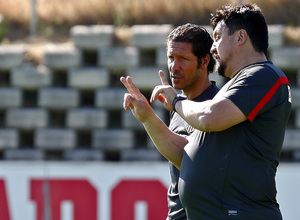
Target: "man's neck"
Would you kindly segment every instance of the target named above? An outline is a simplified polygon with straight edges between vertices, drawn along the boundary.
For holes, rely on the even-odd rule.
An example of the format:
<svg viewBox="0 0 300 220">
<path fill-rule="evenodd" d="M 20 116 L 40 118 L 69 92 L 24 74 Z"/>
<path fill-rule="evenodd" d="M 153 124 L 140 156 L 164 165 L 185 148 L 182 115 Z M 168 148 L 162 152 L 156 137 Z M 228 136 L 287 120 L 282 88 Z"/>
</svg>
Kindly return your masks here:
<svg viewBox="0 0 300 220">
<path fill-rule="evenodd" d="M 230 77 L 228 78 L 233 78 L 240 70 L 249 65 L 256 63 L 263 62 L 267 61 L 267 59 L 264 53 L 259 53 L 255 52 L 255 54 L 249 54 L 249 56 L 243 57 L 244 56 L 239 57 L 239 58 L 235 65 L 234 70 L 227 72 L 232 72 L 232 74 L 228 76 Z"/>
<path fill-rule="evenodd" d="M 204 83 L 203 81 L 195 90 L 194 88 L 182 90 L 182 93 L 186 95 L 189 100 L 191 100 L 197 97 L 205 91 L 211 84 L 211 83 L 207 77 L 207 81 L 206 79 Z"/>
</svg>

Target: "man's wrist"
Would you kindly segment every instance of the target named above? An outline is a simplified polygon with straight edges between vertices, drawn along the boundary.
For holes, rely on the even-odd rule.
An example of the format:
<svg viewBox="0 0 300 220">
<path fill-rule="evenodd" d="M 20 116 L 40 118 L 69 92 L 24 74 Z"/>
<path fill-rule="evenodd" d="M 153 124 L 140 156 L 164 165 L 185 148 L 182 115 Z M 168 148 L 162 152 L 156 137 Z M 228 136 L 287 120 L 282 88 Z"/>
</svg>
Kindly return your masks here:
<svg viewBox="0 0 300 220">
<path fill-rule="evenodd" d="M 176 95 L 173 100 L 172 103 L 173 112 L 174 110 L 176 112 L 175 106 L 177 102 L 182 100 L 186 100 L 187 98 L 185 95 L 181 94 L 177 95 Z"/>
</svg>

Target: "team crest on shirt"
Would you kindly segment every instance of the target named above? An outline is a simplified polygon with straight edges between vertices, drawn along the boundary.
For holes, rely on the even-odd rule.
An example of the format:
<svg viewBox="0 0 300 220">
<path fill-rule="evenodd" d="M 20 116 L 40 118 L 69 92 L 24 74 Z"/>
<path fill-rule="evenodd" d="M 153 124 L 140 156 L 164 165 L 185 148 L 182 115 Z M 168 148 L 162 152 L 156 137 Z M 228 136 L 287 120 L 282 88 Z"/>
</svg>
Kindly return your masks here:
<svg viewBox="0 0 300 220">
<path fill-rule="evenodd" d="M 194 127 L 188 124 L 185 126 L 185 128 L 188 134 L 190 134 L 196 129 Z"/>
</svg>

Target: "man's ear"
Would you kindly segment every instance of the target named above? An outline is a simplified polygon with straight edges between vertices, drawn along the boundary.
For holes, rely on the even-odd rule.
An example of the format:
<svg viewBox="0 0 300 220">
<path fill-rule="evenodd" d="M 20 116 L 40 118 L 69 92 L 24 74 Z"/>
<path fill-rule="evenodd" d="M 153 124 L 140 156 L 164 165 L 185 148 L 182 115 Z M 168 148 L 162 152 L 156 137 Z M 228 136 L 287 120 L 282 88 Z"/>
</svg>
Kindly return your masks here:
<svg viewBox="0 0 300 220">
<path fill-rule="evenodd" d="M 248 38 L 248 32 L 247 34 L 246 30 L 242 29 L 240 29 L 237 34 L 237 45 L 239 46 L 245 44 Z"/>
<path fill-rule="evenodd" d="M 208 67 L 210 61 L 210 57 L 207 53 L 205 56 L 201 58 L 201 61 L 200 68 L 205 69 Z"/>
</svg>

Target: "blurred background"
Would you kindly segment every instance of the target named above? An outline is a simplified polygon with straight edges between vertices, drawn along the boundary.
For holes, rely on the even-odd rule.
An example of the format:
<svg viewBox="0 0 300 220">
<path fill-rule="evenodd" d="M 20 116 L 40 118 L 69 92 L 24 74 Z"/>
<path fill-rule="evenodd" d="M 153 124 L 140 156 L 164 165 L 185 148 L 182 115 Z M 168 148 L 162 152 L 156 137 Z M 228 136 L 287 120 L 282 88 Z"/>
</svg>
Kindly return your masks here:
<svg viewBox="0 0 300 220">
<path fill-rule="evenodd" d="M 147 175 L 149 165 L 143 166 L 144 161 L 158 166 L 158 176 L 167 188 L 169 181 L 166 161 L 156 150 L 141 124 L 128 112 L 122 109 L 123 96 L 126 91 L 119 81 L 120 76 L 130 75 L 143 93 L 149 98 L 155 85 L 160 84 L 157 73 L 161 68 L 168 77 L 165 39 L 174 27 L 190 22 L 202 25 L 210 31 L 209 22 L 212 13 L 218 8 L 226 4 L 256 3 L 262 10 L 269 26 L 269 45 L 268 58 L 286 73 L 290 82 L 293 98 L 293 107 L 287 129 L 281 157 L 283 164 L 288 166 L 280 178 L 289 180 L 278 184 L 280 188 L 291 189 L 290 183 L 300 180 L 299 174 L 300 147 L 300 0 L 188 0 L 174 0 L 170 1 L 154 0 L 0 0 L 0 162 L 0 167 L 5 168 L 0 175 L 0 189 L 8 187 L 23 181 L 24 186 L 19 193 L 24 196 L 28 190 L 26 181 L 36 175 L 47 184 L 53 184 L 45 181 L 49 178 L 82 178 L 86 171 L 77 165 L 92 165 L 91 170 L 97 169 L 99 173 L 94 172 L 86 174 L 94 184 L 109 184 L 103 187 L 109 191 L 121 179 L 130 176 L 134 178 L 156 178 L 154 173 Z M 22 207 L 25 213 L 30 212 L 16 201 L 19 195 L 13 196 L 8 188 L 7 196 L 13 202 L 9 202 L 7 212 L 0 211 L 1 220 L 9 216 L 10 210 L 17 210 Z M 300 193 L 298 188 L 286 192 L 287 197 L 281 196 L 289 219 L 298 219 L 287 204 L 291 197 L 296 198 Z M 168 124 L 168 114 L 160 103 L 154 103 L 153 107 L 158 115 Z M 117 163 L 124 167 L 124 162 L 130 169 L 145 168 L 133 174 L 117 171 L 113 168 Z M 111 171 L 115 183 L 104 180 L 91 180 L 99 174 L 105 175 Z M 220 88 L 227 80 L 212 72 L 211 77 Z M 46 208 L 50 194 L 45 190 L 40 196 Z M 110 219 L 108 212 L 97 214 L 103 219 Z M 39 210 L 43 210 L 44 219 L 50 219 L 48 212 L 39 206 Z M 22 219 L 22 214 L 12 211 L 16 219 Z M 112 165 L 104 170 L 103 163 Z M 67 214 L 62 220 L 73 219 Z M 292 179 L 284 174 L 290 174 L 297 179 Z M 31 200 L 39 201 L 31 195 Z M 22 167 L 28 167 L 24 173 Z M 101 206 L 101 210 L 110 208 Z M 299 204 L 298 199 L 292 204 Z M 24 197 L 25 204 L 29 199 Z M 58 173 L 61 166 L 63 171 Z M 144 218 L 135 217 L 139 220 Z"/>
<path fill-rule="evenodd" d="M 254 1 L 248 0 L 213 0 L 209 1 L 199 0 L 190 0 L 188 4 L 182 0 L 175 0 L 171 2 L 156 0 L 145 1 L 135 0 L 89 0 L 85 1 L 79 0 L 27 0 L 23 1 L 19 0 L 10 0 L 6 1 L 0 0 L 0 12 L 2 15 L 1 38 L 3 42 L 13 42 L 19 40 L 28 40 L 28 36 L 30 32 L 53 42 L 60 41 L 67 41 L 69 36 L 69 29 L 75 25 L 84 25 L 107 24 L 117 27 L 126 27 L 138 24 L 170 24 L 177 26 L 188 22 L 206 25 L 209 25 L 210 14 L 222 5 L 231 3 L 235 4 L 242 3 L 257 3 L 264 13 L 268 24 L 281 24 L 286 25 L 286 40 L 289 45 L 299 45 L 299 27 L 300 23 L 299 10 L 300 4 L 298 0 L 258 0 Z M 33 17 L 36 17 L 36 22 L 32 22 Z"/>
</svg>

